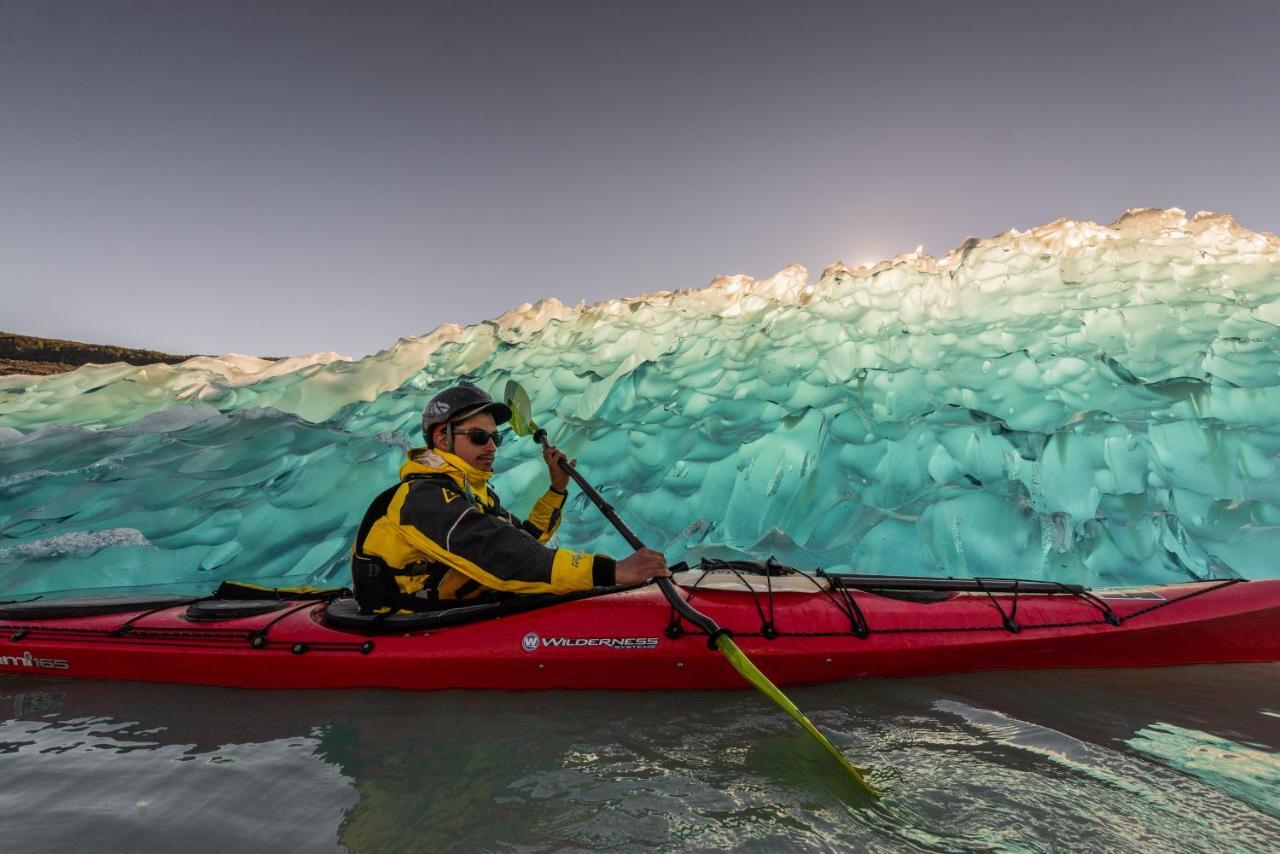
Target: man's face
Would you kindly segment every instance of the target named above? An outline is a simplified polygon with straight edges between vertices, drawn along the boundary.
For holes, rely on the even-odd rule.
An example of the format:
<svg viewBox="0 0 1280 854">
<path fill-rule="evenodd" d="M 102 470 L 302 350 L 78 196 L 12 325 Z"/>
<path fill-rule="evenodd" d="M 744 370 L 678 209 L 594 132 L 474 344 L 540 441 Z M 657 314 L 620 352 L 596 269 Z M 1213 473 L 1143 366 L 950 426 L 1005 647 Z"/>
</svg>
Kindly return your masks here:
<svg viewBox="0 0 1280 854">
<path fill-rule="evenodd" d="M 496 421 L 490 412 L 482 412 L 456 423 L 454 427 L 454 440 L 452 452 L 472 466 L 482 471 L 492 471 L 496 448 L 491 438 L 481 445 L 475 444 L 472 437 L 463 433 L 468 430 L 479 429 L 491 434 L 496 430 Z M 437 425 L 433 432 L 436 446 L 449 450 L 448 440 L 445 425 Z"/>
</svg>

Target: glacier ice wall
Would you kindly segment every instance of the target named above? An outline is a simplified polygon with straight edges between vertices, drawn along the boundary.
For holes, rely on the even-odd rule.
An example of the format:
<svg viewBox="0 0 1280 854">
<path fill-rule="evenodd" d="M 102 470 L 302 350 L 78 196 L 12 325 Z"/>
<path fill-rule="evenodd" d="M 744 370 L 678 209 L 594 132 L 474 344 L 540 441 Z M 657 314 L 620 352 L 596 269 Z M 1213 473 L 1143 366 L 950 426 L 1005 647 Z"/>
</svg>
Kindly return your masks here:
<svg viewBox="0 0 1280 854">
<path fill-rule="evenodd" d="M 0 378 L 0 595 L 80 588 L 212 583 L 222 577 L 342 583 L 350 538 L 368 499 L 393 478 L 405 447 L 416 442 L 420 408 L 433 392 L 464 377 L 499 393 L 509 377 L 530 389 L 538 419 L 642 536 L 675 560 L 708 555 L 773 555 L 797 565 L 863 572 L 1035 577 L 1102 585 L 1220 576 L 1270 577 L 1280 540 L 1280 239 L 1246 230 L 1225 215 L 1139 210 L 1110 225 L 1068 221 L 968 242 L 939 261 L 916 252 L 866 269 L 834 264 L 815 282 L 797 265 L 764 280 L 724 276 L 707 287 L 569 308 L 551 299 L 472 327 L 445 326 L 357 362 L 321 355 L 270 367 L 207 359 L 178 366 L 91 366 L 61 376 Z M 504 445 L 496 484 L 509 505 L 524 510 L 545 485 L 545 470 L 530 440 Z M 623 555 L 623 542 L 579 495 L 559 536 L 565 544 Z"/>
</svg>

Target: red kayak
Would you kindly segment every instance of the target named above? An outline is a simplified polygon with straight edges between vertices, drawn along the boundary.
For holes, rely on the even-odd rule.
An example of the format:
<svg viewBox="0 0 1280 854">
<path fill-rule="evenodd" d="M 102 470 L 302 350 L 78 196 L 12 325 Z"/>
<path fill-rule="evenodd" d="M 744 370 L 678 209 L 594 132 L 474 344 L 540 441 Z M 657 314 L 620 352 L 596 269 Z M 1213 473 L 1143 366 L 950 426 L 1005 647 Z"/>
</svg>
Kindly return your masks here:
<svg viewBox="0 0 1280 854">
<path fill-rule="evenodd" d="M 0 673 L 260 688 L 545 689 L 694 689 L 747 687 L 743 680 L 695 628 L 679 619 L 658 589 L 648 586 L 558 597 L 529 597 L 428 613 L 388 617 L 360 616 L 350 599 L 293 598 L 261 591 L 195 600 L 151 599 L 37 601 L 0 605 Z M 1077 667 L 1127 667 L 1280 660 L 1280 581 L 1213 581 L 1120 590 L 1099 590 L 1035 581 L 744 573 L 724 568 L 677 575 L 682 594 L 734 636 L 740 648 L 778 685 L 817 684 L 864 677 L 907 677 L 987 670 Z"/>
</svg>

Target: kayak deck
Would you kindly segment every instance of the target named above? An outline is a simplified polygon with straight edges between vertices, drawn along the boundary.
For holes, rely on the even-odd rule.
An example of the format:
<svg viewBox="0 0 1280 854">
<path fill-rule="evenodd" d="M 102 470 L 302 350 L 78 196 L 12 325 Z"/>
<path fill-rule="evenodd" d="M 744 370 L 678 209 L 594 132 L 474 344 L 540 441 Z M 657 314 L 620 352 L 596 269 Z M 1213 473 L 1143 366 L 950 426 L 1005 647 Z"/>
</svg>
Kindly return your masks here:
<svg viewBox="0 0 1280 854">
<path fill-rule="evenodd" d="M 169 602 L 83 616 L 13 617 L 11 606 L 0 606 L 0 673 L 260 688 L 383 687 L 409 689 L 666 689 L 743 688 L 745 683 L 703 636 L 677 620 L 658 589 L 649 586 L 579 599 L 460 625 L 426 629 L 384 620 L 381 633 L 334 627 L 326 618 L 326 608 L 351 611 L 351 604 L 285 599 L 255 613 L 251 606 L 193 619 L 188 605 Z M 778 685 L 816 684 L 866 677 L 908 677 L 988 670 L 1069 667 L 1125 667 L 1280 660 L 1280 581 L 1214 581 L 1116 591 L 1031 592 L 991 583 L 981 590 L 863 590 L 838 581 L 703 573 L 682 586 L 693 605 L 733 633 L 740 648 Z"/>
</svg>

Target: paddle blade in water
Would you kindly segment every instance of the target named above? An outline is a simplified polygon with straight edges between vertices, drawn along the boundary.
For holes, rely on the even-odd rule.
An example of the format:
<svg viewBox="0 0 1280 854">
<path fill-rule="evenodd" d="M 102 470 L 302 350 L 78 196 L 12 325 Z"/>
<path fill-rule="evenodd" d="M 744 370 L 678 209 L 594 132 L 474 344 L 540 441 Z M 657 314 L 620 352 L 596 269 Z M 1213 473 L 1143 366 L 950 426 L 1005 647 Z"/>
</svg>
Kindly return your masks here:
<svg viewBox="0 0 1280 854">
<path fill-rule="evenodd" d="M 736 645 L 727 634 L 719 634 L 715 640 L 716 646 L 737 671 L 751 684 L 768 697 L 786 712 L 819 743 L 826 752 L 835 759 L 850 776 L 860 790 L 874 797 L 879 797 L 879 792 L 865 780 L 861 771 L 851 764 L 847 758 L 828 740 L 790 699 L 765 676 Z"/>
<path fill-rule="evenodd" d="M 504 395 L 506 402 L 513 414 L 510 423 L 512 431 L 521 437 L 533 434 L 537 429 L 537 425 L 532 421 L 531 412 L 531 402 L 527 393 L 519 383 L 513 380 L 509 380 L 506 385 Z"/>
</svg>

